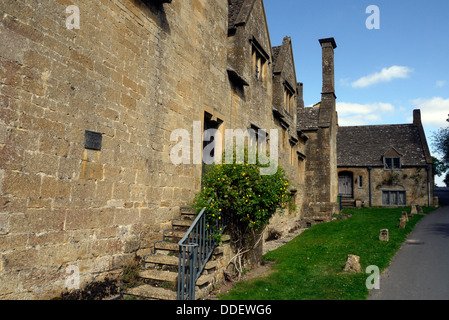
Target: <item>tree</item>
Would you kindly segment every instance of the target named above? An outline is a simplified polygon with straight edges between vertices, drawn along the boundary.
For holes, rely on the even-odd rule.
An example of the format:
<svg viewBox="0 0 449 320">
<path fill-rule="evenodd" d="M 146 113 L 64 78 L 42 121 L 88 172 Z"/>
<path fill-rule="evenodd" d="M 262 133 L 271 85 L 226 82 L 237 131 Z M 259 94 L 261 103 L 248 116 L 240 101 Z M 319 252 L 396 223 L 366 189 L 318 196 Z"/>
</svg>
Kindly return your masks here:
<svg viewBox="0 0 449 320">
<path fill-rule="evenodd" d="M 432 137 L 433 140 L 432 144 L 436 149 L 438 153 L 442 155 L 442 159 L 441 160 L 444 164 L 449 165 L 449 127 L 447 128 L 441 128 L 436 132 L 435 132 Z"/>
<path fill-rule="evenodd" d="M 432 157 L 432 170 L 433 174 L 439 177 L 440 177 L 449 169 L 449 165 L 447 165 L 443 162 L 441 161 L 437 158 L 433 156 Z"/>
<path fill-rule="evenodd" d="M 436 148 L 436 152 L 442 155 L 441 160 L 433 158 L 433 169 L 435 174 L 439 176 L 443 175 L 449 168 L 449 127 L 445 128 L 441 128 L 433 134 L 432 139 L 432 145 Z M 445 185 L 449 187 L 449 173 L 447 173 L 444 180 Z M 449 122 L 449 118 L 445 121 Z"/>
</svg>

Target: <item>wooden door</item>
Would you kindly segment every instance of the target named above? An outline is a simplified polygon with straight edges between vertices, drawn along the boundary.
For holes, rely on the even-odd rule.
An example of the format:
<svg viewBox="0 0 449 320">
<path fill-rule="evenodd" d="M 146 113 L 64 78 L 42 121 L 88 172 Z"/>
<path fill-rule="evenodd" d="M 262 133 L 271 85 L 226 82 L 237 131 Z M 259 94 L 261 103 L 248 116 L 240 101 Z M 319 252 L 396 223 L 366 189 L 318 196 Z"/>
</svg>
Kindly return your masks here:
<svg viewBox="0 0 449 320">
<path fill-rule="evenodd" d="M 353 194 L 353 182 L 352 175 L 350 174 L 343 174 L 339 175 L 339 194 L 343 197 L 347 197 L 352 198 Z"/>
</svg>

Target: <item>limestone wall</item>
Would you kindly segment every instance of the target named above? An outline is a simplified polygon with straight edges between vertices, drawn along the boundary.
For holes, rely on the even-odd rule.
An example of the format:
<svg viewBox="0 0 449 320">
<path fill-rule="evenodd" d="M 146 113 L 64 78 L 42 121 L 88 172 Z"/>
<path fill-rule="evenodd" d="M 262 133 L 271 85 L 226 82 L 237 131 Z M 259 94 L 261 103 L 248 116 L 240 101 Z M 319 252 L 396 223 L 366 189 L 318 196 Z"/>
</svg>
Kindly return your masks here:
<svg viewBox="0 0 449 320">
<path fill-rule="evenodd" d="M 381 206 L 388 205 L 382 200 L 382 191 L 396 191 L 405 192 L 406 207 L 414 204 L 424 206 L 428 206 L 428 195 L 427 172 L 425 167 L 419 168 L 420 167 L 410 168 L 404 167 L 400 170 L 386 170 L 382 167 L 377 167 L 371 169 L 371 198 L 372 206 Z M 357 167 L 339 168 L 339 173 L 347 173 L 349 172 L 353 174 L 353 199 L 362 201 L 364 206 L 369 206 L 369 172 L 367 168 Z M 430 198 L 430 204 L 433 205 L 433 192 L 431 189 Z M 360 186 L 360 177 L 362 177 L 362 183 Z"/>
<path fill-rule="evenodd" d="M 7 0 L 0 3 L 0 148 L 0 295 L 1 299 L 18 298 L 52 298 L 65 286 L 67 266 L 76 265 L 80 270 L 81 285 L 122 266 L 135 253 L 146 248 L 161 237 L 161 232 L 178 213 L 179 206 L 188 205 L 200 184 L 201 167 L 189 165 L 173 166 L 169 160 L 170 149 L 176 142 L 170 142 L 170 134 L 176 127 L 191 130 L 193 121 L 203 119 L 203 109 L 208 107 L 225 108 L 228 95 L 226 67 L 227 5 L 225 1 L 192 0 L 160 5 L 136 0 L 80 1 L 76 3 L 80 12 L 80 29 L 66 29 L 67 7 L 73 3 L 65 0 L 32 2 Z M 87 150 L 84 143 L 86 130 L 102 133 L 102 150 Z"/>
</svg>

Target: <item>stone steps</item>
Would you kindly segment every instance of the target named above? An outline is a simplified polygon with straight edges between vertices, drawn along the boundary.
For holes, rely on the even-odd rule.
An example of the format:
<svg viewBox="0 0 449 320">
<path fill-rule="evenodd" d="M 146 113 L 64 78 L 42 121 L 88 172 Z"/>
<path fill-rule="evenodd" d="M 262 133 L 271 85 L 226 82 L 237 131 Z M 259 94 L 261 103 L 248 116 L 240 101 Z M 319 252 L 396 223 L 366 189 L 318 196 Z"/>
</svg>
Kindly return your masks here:
<svg viewBox="0 0 449 320">
<path fill-rule="evenodd" d="M 356 208 L 355 204 L 355 200 L 353 199 L 346 198 L 342 198 L 341 201 L 341 205 L 342 209 L 352 209 Z"/>
<path fill-rule="evenodd" d="M 164 240 L 154 243 L 154 253 L 145 256 L 142 261 L 142 268 L 138 275 L 139 279 L 142 284 L 136 287 L 128 289 L 124 292 L 124 296 L 132 296 L 139 299 L 148 300 L 176 300 L 177 296 L 176 287 L 177 289 L 179 261 L 179 248 L 178 241 L 183 237 L 195 218 L 194 211 L 188 208 L 181 208 L 181 218 L 172 220 L 172 228 L 164 232 Z M 217 247 L 214 251 L 212 258 L 206 265 L 202 275 L 198 279 L 196 285 L 196 297 L 205 296 L 212 285 L 218 265 L 217 259 L 222 256 L 224 251 L 223 247 Z M 222 238 L 223 242 L 228 242 L 230 237 L 224 235 Z"/>
<path fill-rule="evenodd" d="M 177 292 L 171 290 L 153 286 L 145 284 L 134 288 L 128 289 L 124 295 L 133 296 L 141 299 L 148 300 L 177 300 Z"/>
</svg>

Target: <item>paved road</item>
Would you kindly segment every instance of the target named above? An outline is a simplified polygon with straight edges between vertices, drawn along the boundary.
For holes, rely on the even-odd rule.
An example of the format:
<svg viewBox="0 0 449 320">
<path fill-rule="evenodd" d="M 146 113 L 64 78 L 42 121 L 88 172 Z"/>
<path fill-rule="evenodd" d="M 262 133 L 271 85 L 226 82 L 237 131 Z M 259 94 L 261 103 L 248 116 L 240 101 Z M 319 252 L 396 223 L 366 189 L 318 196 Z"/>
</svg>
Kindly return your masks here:
<svg viewBox="0 0 449 320">
<path fill-rule="evenodd" d="M 425 216 L 416 226 L 405 243 L 394 258 L 390 266 L 380 277 L 380 290 L 373 289 L 370 293 L 369 300 L 449 300 L 449 188 L 445 188 L 435 193 L 440 199 L 440 204 L 445 206 Z"/>
</svg>

